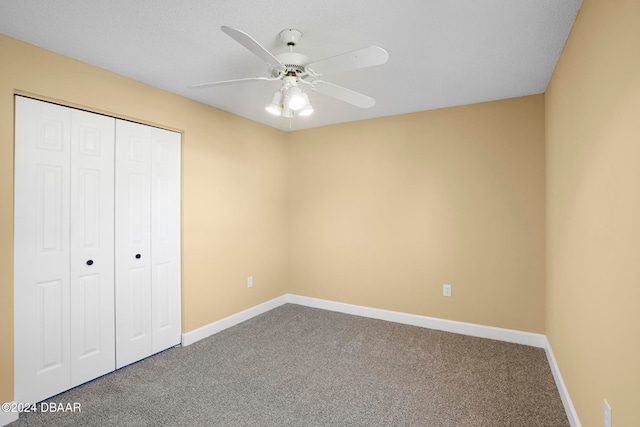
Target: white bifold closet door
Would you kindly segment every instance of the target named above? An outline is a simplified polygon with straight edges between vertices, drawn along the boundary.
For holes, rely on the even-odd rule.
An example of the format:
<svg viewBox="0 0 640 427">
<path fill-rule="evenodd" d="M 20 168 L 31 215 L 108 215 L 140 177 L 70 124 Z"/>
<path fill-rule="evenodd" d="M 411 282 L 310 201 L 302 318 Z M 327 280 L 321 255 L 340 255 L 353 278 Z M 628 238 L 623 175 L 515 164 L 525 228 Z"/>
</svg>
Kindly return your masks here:
<svg viewBox="0 0 640 427">
<path fill-rule="evenodd" d="M 117 119 L 116 128 L 116 350 L 116 368 L 122 367 L 181 342 L 180 284 L 180 134 L 174 132 Z"/>
<path fill-rule="evenodd" d="M 114 204 L 114 119 L 22 97 L 16 97 L 15 160 L 14 280 L 15 328 L 15 400 L 19 402 L 36 402 L 114 370 Z"/>
<path fill-rule="evenodd" d="M 16 95 L 15 148 L 15 220 L 14 225 L 15 401 L 20 402 L 38 402 L 80 384 L 180 343 L 181 337 L 180 167 L 181 161 L 181 134 L 174 132 L 22 97 Z"/>
</svg>

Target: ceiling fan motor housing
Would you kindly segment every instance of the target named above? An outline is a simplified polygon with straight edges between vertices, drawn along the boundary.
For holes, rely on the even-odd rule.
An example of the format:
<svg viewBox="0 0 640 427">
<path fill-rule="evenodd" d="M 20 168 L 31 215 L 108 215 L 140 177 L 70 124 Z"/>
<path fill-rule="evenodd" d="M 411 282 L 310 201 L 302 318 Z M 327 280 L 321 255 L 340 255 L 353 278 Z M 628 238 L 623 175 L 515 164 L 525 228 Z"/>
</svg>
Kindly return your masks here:
<svg viewBox="0 0 640 427">
<path fill-rule="evenodd" d="M 286 29 L 280 32 L 280 37 L 283 42 L 288 46 L 295 46 L 302 36 L 302 34 L 300 31 L 293 29 Z"/>
<path fill-rule="evenodd" d="M 287 52 L 274 55 L 287 69 L 287 76 L 291 73 L 299 74 L 304 72 L 305 66 L 311 62 L 310 58 L 305 55 L 299 53 L 291 52 Z M 278 75 L 278 70 L 273 67 L 274 66 L 269 65 L 269 71 L 271 75 L 276 76 Z"/>
</svg>

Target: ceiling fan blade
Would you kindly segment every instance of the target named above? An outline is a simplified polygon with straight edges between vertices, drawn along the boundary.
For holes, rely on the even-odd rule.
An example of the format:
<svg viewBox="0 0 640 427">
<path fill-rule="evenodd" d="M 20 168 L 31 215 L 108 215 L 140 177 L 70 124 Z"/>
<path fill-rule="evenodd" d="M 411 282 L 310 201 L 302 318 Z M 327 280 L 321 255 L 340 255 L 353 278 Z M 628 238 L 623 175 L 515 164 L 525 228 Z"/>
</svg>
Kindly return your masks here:
<svg viewBox="0 0 640 427">
<path fill-rule="evenodd" d="M 387 51 L 380 47 L 376 46 L 371 46 L 345 53 L 317 61 L 307 65 L 304 70 L 313 76 L 319 76 L 331 73 L 336 73 L 358 69 L 382 64 L 386 63 L 389 57 Z"/>
<path fill-rule="evenodd" d="M 220 29 L 235 40 L 249 50 L 268 64 L 282 72 L 286 71 L 286 67 L 273 55 L 248 34 L 240 30 L 226 26 L 222 26 Z"/>
<path fill-rule="evenodd" d="M 192 85 L 187 86 L 188 88 L 193 89 L 210 87 L 226 85 L 260 80 L 269 81 L 281 80 L 281 78 L 254 77 L 252 78 L 248 78 L 228 80 L 212 82 Z"/>
<path fill-rule="evenodd" d="M 375 106 L 375 99 L 368 96 L 343 87 L 328 82 L 317 80 L 310 83 L 312 89 L 320 93 L 333 97 L 342 101 L 356 106 L 362 108 L 369 108 Z"/>
</svg>

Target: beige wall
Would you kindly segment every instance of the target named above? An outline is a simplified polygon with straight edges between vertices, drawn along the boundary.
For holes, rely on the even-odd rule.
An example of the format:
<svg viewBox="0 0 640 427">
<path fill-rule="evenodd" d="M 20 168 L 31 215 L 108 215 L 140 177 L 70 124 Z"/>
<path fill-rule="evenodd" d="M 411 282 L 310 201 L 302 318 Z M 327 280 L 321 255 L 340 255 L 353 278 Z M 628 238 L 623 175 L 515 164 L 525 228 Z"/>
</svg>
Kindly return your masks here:
<svg viewBox="0 0 640 427">
<path fill-rule="evenodd" d="M 15 91 L 33 94 L 38 97 L 151 124 L 155 124 L 183 132 L 182 206 L 183 224 L 183 330 L 188 331 L 280 295 L 286 292 L 286 241 L 285 237 L 286 147 L 282 132 L 111 73 L 34 47 L 0 35 L 0 343 L 0 402 L 13 401 L 13 96 Z M 246 289 L 246 279 L 250 275 L 254 276 L 254 288 Z"/>
<path fill-rule="evenodd" d="M 290 134 L 289 163 L 290 289 L 292 293 L 378 308 L 540 333 L 544 332 L 545 231 L 544 210 L 544 97 L 539 95 L 317 128 Z M 453 284 L 453 298 L 442 297 L 442 283 Z"/>
<path fill-rule="evenodd" d="M 602 426 L 602 401 L 606 398 L 613 407 L 613 426 L 634 426 L 639 424 L 640 380 L 640 14 L 640 0 L 584 0 L 582 8 L 555 72 L 546 95 L 547 200 L 547 334 L 583 426 L 588 427 Z"/>
</svg>

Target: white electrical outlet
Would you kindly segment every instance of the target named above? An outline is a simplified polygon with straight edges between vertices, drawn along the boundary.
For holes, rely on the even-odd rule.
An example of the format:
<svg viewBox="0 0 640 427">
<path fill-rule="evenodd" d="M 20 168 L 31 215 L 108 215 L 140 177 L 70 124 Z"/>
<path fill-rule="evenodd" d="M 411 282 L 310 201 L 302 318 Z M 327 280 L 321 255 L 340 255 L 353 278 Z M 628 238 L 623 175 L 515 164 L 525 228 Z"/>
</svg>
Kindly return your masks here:
<svg viewBox="0 0 640 427">
<path fill-rule="evenodd" d="M 603 406 L 604 420 L 604 424 L 603 422 L 604 427 L 612 427 L 612 410 L 606 399 L 604 399 Z"/>
<path fill-rule="evenodd" d="M 250 275 L 247 279 L 247 288 L 252 288 L 253 284 L 253 277 L 251 276 Z"/>
<path fill-rule="evenodd" d="M 451 297 L 452 295 L 452 286 L 449 284 L 443 284 L 443 296 L 446 297 Z"/>
</svg>

